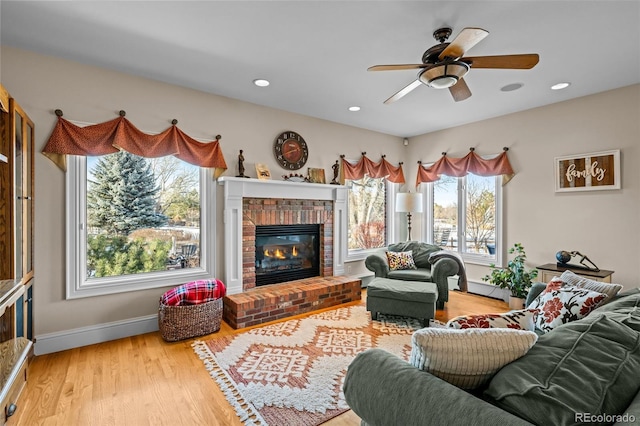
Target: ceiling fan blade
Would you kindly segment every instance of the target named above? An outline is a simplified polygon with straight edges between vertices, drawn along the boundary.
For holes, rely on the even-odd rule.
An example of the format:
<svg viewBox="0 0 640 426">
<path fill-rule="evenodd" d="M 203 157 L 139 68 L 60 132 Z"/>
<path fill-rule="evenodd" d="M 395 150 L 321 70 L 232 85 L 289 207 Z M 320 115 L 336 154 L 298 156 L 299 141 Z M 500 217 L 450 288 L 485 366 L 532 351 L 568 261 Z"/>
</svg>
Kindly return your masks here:
<svg viewBox="0 0 640 426">
<path fill-rule="evenodd" d="M 395 65 L 378 65 L 372 66 L 367 69 L 369 71 L 381 71 L 396 70 L 417 69 L 424 68 L 428 65 L 422 64 L 397 64 Z"/>
<path fill-rule="evenodd" d="M 456 59 L 460 58 L 470 49 L 487 36 L 489 32 L 480 28 L 474 28 L 466 27 L 456 37 L 440 54 L 438 58 L 443 61 L 446 58 L 452 58 Z"/>
<path fill-rule="evenodd" d="M 463 101 L 471 96 L 471 92 L 464 79 L 460 78 L 455 85 L 449 87 L 449 90 L 454 99 L 455 102 Z"/>
<path fill-rule="evenodd" d="M 531 69 L 539 62 L 539 54 L 517 54 L 515 55 L 483 56 L 473 57 L 465 57 L 461 60 L 467 63 L 473 68 L 487 68 L 510 69 Z"/>
<path fill-rule="evenodd" d="M 422 84 L 420 80 L 414 80 L 414 81 L 384 101 L 384 104 L 389 104 L 394 102 L 400 99 Z"/>
</svg>

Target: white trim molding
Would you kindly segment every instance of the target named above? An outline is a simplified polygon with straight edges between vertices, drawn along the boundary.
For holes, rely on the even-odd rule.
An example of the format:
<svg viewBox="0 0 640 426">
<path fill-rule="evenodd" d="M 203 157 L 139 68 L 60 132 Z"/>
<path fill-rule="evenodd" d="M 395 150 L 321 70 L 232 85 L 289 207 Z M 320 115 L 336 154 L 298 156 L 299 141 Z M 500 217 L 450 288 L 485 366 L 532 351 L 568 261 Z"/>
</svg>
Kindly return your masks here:
<svg viewBox="0 0 640 426">
<path fill-rule="evenodd" d="M 230 177 L 225 176 L 218 179 L 218 184 L 224 186 L 224 246 L 225 282 L 228 294 L 234 294 L 243 292 L 243 259 L 242 252 L 243 198 L 268 198 L 310 200 L 332 200 L 334 204 L 333 267 L 333 275 L 343 275 L 345 271 L 345 263 L 347 252 L 347 187 L 342 185 L 319 184 L 311 183 L 264 180 Z"/>
<path fill-rule="evenodd" d="M 159 330 L 157 315 L 150 315 L 141 317 L 101 324 L 35 336 L 34 351 L 35 355 L 42 355 L 99 343 L 157 331 Z"/>
<path fill-rule="evenodd" d="M 200 168 L 200 215 L 201 219 L 200 230 L 200 268 L 188 268 L 170 271 L 162 271 L 88 279 L 86 270 L 87 242 L 87 209 L 86 205 L 87 183 L 87 157 L 69 155 L 66 179 L 66 299 L 72 299 L 171 286 L 199 279 L 209 279 L 216 275 L 215 266 L 216 246 L 213 239 L 216 234 L 215 203 L 217 189 L 210 170 L 206 168 Z"/>
</svg>

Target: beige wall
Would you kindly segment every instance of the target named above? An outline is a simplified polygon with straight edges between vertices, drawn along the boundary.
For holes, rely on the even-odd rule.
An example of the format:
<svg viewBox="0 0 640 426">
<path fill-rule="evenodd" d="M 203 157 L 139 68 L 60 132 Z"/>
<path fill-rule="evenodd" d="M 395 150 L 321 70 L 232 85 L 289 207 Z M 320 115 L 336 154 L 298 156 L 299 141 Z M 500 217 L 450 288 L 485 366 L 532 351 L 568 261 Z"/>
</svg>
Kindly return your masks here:
<svg viewBox="0 0 640 426">
<path fill-rule="evenodd" d="M 164 130 L 173 118 L 179 119 L 178 126 L 195 138 L 210 138 L 221 133 L 221 144 L 230 169 L 225 175 L 236 175 L 238 149 L 245 149 L 246 170 L 255 177 L 254 162 L 267 162 L 276 180 L 285 172 L 273 161 L 272 148 L 274 136 L 285 130 L 294 130 L 304 136 L 310 147 L 309 167 L 325 167 L 327 176 L 331 176 L 331 166 L 341 153 L 356 158 L 362 150 L 373 158 L 384 153 L 392 163 L 405 160 L 405 175 L 412 186 L 416 172 L 416 160 L 433 161 L 445 150 L 451 155 L 463 155 L 473 145 L 480 154 L 499 152 L 504 145 L 510 147 L 510 158 L 518 175 L 505 187 L 505 224 L 507 244 L 523 242 L 533 264 L 552 262 L 559 249 L 578 250 L 586 254 L 602 268 L 616 270 L 615 279 L 629 287 L 637 287 L 640 194 L 638 165 L 640 158 L 639 150 L 640 85 L 413 138 L 405 149 L 400 138 L 246 103 L 162 83 L 2 46 L 2 83 L 34 120 L 36 127 L 36 149 L 41 151 L 55 123 L 54 109 L 61 108 L 66 118 L 86 122 L 101 122 L 114 118 L 120 109 L 126 110 L 128 118 L 143 131 L 154 132 Z M 42 154 L 36 154 L 36 242 L 35 335 L 49 334 L 155 314 L 161 289 L 67 301 L 65 297 L 64 174 Z M 553 156 L 617 148 L 622 150 L 623 190 L 558 194 L 553 191 Z M 469 264 L 469 276 L 478 280 L 486 270 Z M 364 270 L 359 262 L 352 267 L 352 272 Z M 218 272 L 222 272 L 222 257 L 217 258 Z M 222 229 L 221 214 L 217 231 Z"/>
<path fill-rule="evenodd" d="M 519 241 L 525 247 L 531 266 L 555 262 L 555 253 L 560 250 L 577 250 L 586 255 L 601 268 L 615 271 L 613 279 L 628 288 L 640 286 L 640 167 L 640 84 L 619 89 L 411 138 L 408 153 L 405 172 L 409 179 L 415 179 L 418 159 L 428 163 L 437 160 L 443 151 L 454 157 L 466 155 L 471 146 L 481 155 L 501 152 L 503 147 L 509 147 L 509 158 L 517 175 L 504 188 L 504 242 L 508 247 Z M 621 149 L 622 190 L 554 193 L 554 157 L 612 149 Z M 478 280 L 486 273 L 486 269 L 468 264 L 469 277 Z"/>
<path fill-rule="evenodd" d="M 42 149 L 56 121 L 53 111 L 57 108 L 62 109 L 66 119 L 95 123 L 115 118 L 119 110 L 125 110 L 129 119 L 143 131 L 158 132 L 168 127 L 175 117 L 181 129 L 195 138 L 213 138 L 217 133 L 222 135 L 221 144 L 229 169 L 224 175 L 236 176 L 238 149 L 244 149 L 247 173 L 255 177 L 255 162 L 267 163 L 274 179 L 279 179 L 286 172 L 275 163 L 272 151 L 274 139 L 281 131 L 292 130 L 302 134 L 309 146 L 310 154 L 307 167 L 325 168 L 325 176 L 332 177 L 332 166 L 341 153 L 356 158 L 363 150 L 373 157 L 384 153 L 391 162 L 400 162 L 400 138 L 221 97 L 145 79 L 2 46 L 2 83 L 28 113 L 36 125 L 36 148 L 38 152 Z M 36 208 L 35 239 L 36 282 L 35 297 L 35 335 L 40 335 L 156 314 L 159 296 L 167 289 L 161 289 L 65 301 L 65 242 L 64 173 L 42 154 L 35 154 L 35 204 Z M 217 260 L 218 272 L 222 273 L 223 262 L 220 254 Z M 222 233 L 222 215 L 218 214 L 218 235 Z M 223 251 L 218 243 L 218 254 Z"/>
</svg>

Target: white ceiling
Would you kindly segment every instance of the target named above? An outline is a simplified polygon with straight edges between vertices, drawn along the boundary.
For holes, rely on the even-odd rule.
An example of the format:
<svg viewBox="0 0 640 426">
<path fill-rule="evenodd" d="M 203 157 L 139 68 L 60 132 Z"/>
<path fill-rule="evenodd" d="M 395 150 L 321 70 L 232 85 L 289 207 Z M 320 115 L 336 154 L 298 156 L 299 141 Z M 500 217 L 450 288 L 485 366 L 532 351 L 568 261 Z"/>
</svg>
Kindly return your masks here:
<svg viewBox="0 0 640 426">
<path fill-rule="evenodd" d="M 640 2 L 636 1 L 309 1 L 104 1 L 4 1 L 0 1 L 0 40 L 2 44 L 108 68 L 258 104 L 403 137 L 407 137 L 621 87 L 640 83 Z M 453 27 L 452 39 L 463 27 L 482 27 L 491 34 L 469 51 L 467 56 L 539 53 L 541 62 L 532 70 L 502 70 L 472 69 L 465 79 L 474 96 L 456 104 L 448 91 L 421 86 L 397 102 L 384 106 L 383 101 L 416 78 L 416 71 L 366 72 L 374 64 L 420 63 L 423 52 L 437 42 L 431 37 L 434 30 L 443 26 Z M 573 85 L 562 91 L 548 90 L 553 83 L 569 80 Z M 500 88 L 511 83 L 524 83 L 520 91 L 502 92 Z M 267 78 L 272 85 L 260 89 L 251 83 L 255 78 Z M 349 113 L 348 106 L 359 105 L 362 111 Z"/>
</svg>

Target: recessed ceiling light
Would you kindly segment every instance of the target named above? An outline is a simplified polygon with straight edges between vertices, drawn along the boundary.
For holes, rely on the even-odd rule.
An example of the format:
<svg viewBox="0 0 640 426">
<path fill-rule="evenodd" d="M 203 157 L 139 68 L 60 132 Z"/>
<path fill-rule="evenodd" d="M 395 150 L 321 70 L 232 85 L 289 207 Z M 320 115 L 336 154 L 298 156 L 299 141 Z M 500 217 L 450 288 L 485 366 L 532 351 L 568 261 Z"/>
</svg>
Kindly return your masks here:
<svg viewBox="0 0 640 426">
<path fill-rule="evenodd" d="M 566 82 L 560 82 L 562 83 L 553 84 L 555 85 L 551 86 L 551 90 L 559 90 L 567 88 L 572 83 Z"/>
<path fill-rule="evenodd" d="M 262 79 L 256 79 L 252 81 L 256 86 L 263 87 L 269 86 L 270 82 L 268 80 Z"/>
<path fill-rule="evenodd" d="M 523 87 L 524 84 L 522 83 L 514 83 L 510 84 L 503 86 L 500 90 L 504 92 L 508 92 L 517 90 Z"/>
<path fill-rule="evenodd" d="M 360 111 L 361 108 L 358 106 L 352 106 L 347 109 L 350 111 L 355 112 Z"/>
</svg>

